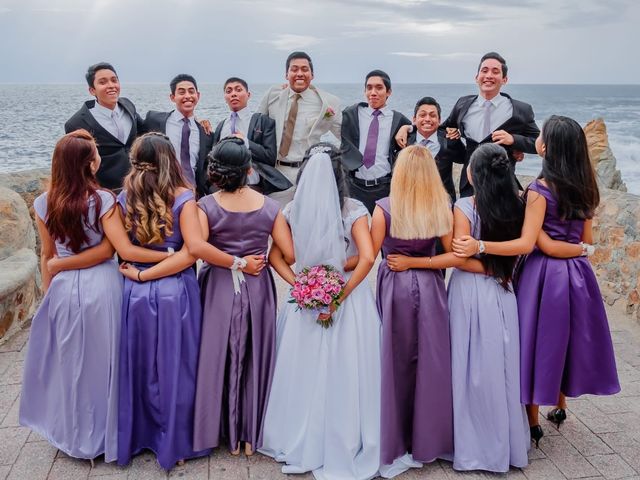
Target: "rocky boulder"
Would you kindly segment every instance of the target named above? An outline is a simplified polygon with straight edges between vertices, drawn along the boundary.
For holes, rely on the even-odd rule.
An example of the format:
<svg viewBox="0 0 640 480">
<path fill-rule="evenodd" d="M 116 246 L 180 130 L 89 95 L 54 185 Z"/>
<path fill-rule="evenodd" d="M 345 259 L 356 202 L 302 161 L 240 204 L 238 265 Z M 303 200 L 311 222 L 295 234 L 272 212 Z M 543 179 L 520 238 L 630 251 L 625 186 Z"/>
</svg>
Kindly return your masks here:
<svg viewBox="0 0 640 480">
<path fill-rule="evenodd" d="M 616 165 L 616 159 L 611 150 L 609 144 L 606 126 L 602 118 L 598 118 L 587 123 L 584 128 L 586 136 L 591 161 L 597 173 L 599 185 L 602 187 L 626 192 L 627 188 L 622 179 L 621 174 Z"/>
</svg>

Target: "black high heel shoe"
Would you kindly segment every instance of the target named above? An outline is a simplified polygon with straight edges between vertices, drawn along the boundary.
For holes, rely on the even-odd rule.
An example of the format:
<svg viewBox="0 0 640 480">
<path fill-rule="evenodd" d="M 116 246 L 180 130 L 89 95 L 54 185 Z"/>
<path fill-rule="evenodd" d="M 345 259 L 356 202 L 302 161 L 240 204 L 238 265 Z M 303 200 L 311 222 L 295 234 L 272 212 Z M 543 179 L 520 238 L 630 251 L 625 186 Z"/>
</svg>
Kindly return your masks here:
<svg viewBox="0 0 640 480">
<path fill-rule="evenodd" d="M 565 421 L 567 417 L 565 409 L 559 408 L 554 408 L 547 413 L 546 418 L 553 423 L 559 428 L 561 424 Z"/>
<path fill-rule="evenodd" d="M 531 439 L 535 442 L 536 448 L 539 448 L 539 441 L 544 435 L 544 433 L 540 425 L 530 426 L 530 433 Z"/>
</svg>

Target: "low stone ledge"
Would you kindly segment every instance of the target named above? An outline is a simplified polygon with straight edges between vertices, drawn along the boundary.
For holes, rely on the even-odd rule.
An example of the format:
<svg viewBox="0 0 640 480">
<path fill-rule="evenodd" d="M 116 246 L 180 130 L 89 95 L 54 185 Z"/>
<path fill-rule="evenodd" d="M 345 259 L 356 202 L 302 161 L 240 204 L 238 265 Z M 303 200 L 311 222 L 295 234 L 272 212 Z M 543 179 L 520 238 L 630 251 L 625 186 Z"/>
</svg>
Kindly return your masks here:
<svg viewBox="0 0 640 480">
<path fill-rule="evenodd" d="M 0 261 L 0 309 L 0 339 L 6 335 L 10 330 L 16 330 L 21 328 L 29 321 L 34 310 L 39 296 L 39 291 L 35 281 L 39 275 L 37 267 L 39 261 L 32 248 L 22 248 L 10 256 Z"/>
</svg>

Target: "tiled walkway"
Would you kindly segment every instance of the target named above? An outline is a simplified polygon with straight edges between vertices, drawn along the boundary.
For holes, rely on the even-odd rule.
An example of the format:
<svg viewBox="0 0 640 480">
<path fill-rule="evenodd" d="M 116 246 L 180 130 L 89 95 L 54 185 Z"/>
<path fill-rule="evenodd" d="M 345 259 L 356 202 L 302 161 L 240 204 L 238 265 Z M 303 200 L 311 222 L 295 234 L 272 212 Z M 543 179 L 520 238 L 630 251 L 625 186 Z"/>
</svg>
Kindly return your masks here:
<svg viewBox="0 0 640 480">
<path fill-rule="evenodd" d="M 614 340 L 622 392 L 614 397 L 585 397 L 569 401 L 569 416 L 559 431 L 545 420 L 540 420 L 546 435 L 540 442 L 540 449 L 531 449 L 530 464 L 525 470 L 513 469 L 505 477 L 526 480 L 551 479 L 604 478 L 608 479 L 631 478 L 640 479 L 640 324 L 613 309 L 609 309 L 609 317 Z M 152 454 L 144 454 L 135 458 L 130 466 L 123 468 L 98 460 L 92 469 L 89 462 L 72 459 L 60 452 L 28 429 L 18 425 L 18 411 L 23 361 L 28 333 L 27 329 L 17 333 L 0 346 L 0 480 L 77 479 L 97 478 L 102 480 L 139 479 L 161 479 L 165 478 L 227 480 L 284 478 L 277 463 L 259 454 L 251 458 L 233 457 L 224 450 L 219 449 L 210 457 L 186 462 L 185 466 L 175 468 L 167 474 L 157 464 Z M 474 479 L 505 476 L 477 472 L 464 474 L 453 471 L 450 463 L 442 461 L 406 473 L 398 478 L 403 480 L 416 479 L 442 480 L 462 476 Z M 309 474 L 297 478 L 312 478 Z"/>
</svg>

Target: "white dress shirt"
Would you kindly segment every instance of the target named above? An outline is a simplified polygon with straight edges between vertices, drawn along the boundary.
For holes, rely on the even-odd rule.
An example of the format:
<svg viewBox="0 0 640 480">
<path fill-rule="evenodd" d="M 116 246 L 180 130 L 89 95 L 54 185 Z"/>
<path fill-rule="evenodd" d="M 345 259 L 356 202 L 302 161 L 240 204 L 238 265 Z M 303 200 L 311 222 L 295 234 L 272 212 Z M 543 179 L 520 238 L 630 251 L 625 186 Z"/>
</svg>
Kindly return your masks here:
<svg viewBox="0 0 640 480">
<path fill-rule="evenodd" d="M 178 161 L 180 162 L 180 155 L 182 140 L 182 132 L 184 115 L 177 110 L 173 110 L 166 121 L 166 133 L 175 149 Z M 196 123 L 194 115 L 189 118 L 190 135 L 189 138 L 189 145 L 190 163 L 195 172 L 198 159 L 200 146 L 199 130 Z"/>
<path fill-rule="evenodd" d="M 440 150 L 440 142 L 439 144 L 437 129 L 433 134 L 428 137 L 429 142 L 426 146 L 430 151 L 434 159 L 435 159 Z M 419 131 L 416 131 L 416 144 L 422 145 L 422 141 L 426 138 L 421 135 Z"/>
<path fill-rule="evenodd" d="M 306 151 L 311 145 L 320 141 L 319 135 L 317 139 L 310 137 L 311 130 L 321 114 L 322 105 L 322 101 L 319 96 L 310 88 L 308 88 L 300 93 L 301 97 L 298 101 L 298 110 L 290 148 L 286 158 L 281 160 L 288 163 L 297 162 L 302 161 Z M 284 118 L 285 124 L 296 92 L 291 89 Z M 279 151 L 280 145 L 277 145 Z"/>
<path fill-rule="evenodd" d="M 469 137 L 477 142 L 484 140 L 483 134 L 484 126 L 484 108 L 485 98 L 479 95 L 476 99 L 470 106 L 462 121 L 464 129 L 465 136 Z M 509 98 L 499 94 L 489 101 L 492 103 L 490 130 L 492 132 L 499 128 L 502 124 L 512 117 L 513 113 L 513 105 Z"/>
<path fill-rule="evenodd" d="M 102 106 L 96 99 L 94 107 L 90 109 L 91 114 L 98 123 L 114 137 L 118 139 L 118 133 L 117 128 L 112 117 L 112 113 L 115 113 L 116 120 L 120 126 L 124 134 L 124 140 L 121 140 L 125 145 L 132 129 L 133 120 L 127 112 L 117 104 L 113 110 Z"/>
<path fill-rule="evenodd" d="M 379 127 L 377 144 L 376 149 L 375 163 L 370 168 L 366 168 L 364 165 L 357 170 L 355 174 L 356 177 L 363 180 L 372 180 L 383 177 L 391 173 L 391 165 L 388 157 L 389 153 L 392 121 L 393 119 L 393 110 L 386 106 L 378 110 L 382 113 L 378 116 Z M 372 114 L 374 110 L 370 107 L 358 106 L 358 117 L 360 137 L 359 138 L 359 151 L 364 154 L 370 125 L 374 117 Z"/>
<path fill-rule="evenodd" d="M 248 107 L 245 107 L 237 112 L 238 116 L 236 120 L 236 131 L 242 133 L 246 147 L 250 150 L 248 135 L 248 131 L 252 113 Z M 231 118 L 232 112 L 230 112 L 227 118 L 223 122 L 220 137 L 221 139 L 232 135 L 231 130 Z M 248 176 L 248 184 L 253 185 L 258 184 L 260 179 L 259 175 L 255 170 Z"/>
</svg>

